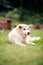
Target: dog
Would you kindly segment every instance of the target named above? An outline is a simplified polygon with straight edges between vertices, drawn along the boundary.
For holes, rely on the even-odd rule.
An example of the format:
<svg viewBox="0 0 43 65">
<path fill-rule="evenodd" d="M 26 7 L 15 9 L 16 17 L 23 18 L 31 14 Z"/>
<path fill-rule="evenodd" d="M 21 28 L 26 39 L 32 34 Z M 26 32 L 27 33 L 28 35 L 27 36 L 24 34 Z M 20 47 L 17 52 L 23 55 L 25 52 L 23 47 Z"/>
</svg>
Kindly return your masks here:
<svg viewBox="0 0 43 65">
<path fill-rule="evenodd" d="M 39 37 L 31 37 L 30 34 L 30 28 L 32 25 L 23 24 L 19 24 L 12 30 L 11 31 L 8 35 L 8 40 L 10 43 L 14 43 L 22 46 L 26 46 L 27 45 L 23 43 L 32 44 L 36 44 L 32 42 L 35 40 L 39 40 L 41 38 Z"/>
</svg>

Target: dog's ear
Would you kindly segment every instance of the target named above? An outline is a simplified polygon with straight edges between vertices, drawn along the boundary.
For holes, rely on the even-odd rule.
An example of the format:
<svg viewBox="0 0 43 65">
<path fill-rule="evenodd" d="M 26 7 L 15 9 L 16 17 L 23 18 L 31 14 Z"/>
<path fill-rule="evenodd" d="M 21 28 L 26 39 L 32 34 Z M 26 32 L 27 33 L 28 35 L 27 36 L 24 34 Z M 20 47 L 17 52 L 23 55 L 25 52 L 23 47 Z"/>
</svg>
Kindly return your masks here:
<svg viewBox="0 0 43 65">
<path fill-rule="evenodd" d="M 29 26 L 29 28 L 33 27 L 33 24 L 27 25 Z"/>
<path fill-rule="evenodd" d="M 19 26 L 20 30 L 22 27 L 23 26 Z"/>
</svg>

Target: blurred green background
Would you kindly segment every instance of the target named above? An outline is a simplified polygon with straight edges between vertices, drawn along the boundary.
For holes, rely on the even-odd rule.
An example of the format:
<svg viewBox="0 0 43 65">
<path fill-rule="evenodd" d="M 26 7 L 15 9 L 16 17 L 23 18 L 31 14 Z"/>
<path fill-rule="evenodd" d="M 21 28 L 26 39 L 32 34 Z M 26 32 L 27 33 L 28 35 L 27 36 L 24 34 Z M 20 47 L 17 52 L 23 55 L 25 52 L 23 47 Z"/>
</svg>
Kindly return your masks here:
<svg viewBox="0 0 43 65">
<path fill-rule="evenodd" d="M 23 0 L 0 0 L 0 21 L 4 19 L 2 18 L 9 18 L 15 23 L 24 23 L 22 22 L 27 23 L 33 23 L 31 24 L 39 23 L 43 23 L 43 0 L 25 0 L 27 1 Z"/>
</svg>

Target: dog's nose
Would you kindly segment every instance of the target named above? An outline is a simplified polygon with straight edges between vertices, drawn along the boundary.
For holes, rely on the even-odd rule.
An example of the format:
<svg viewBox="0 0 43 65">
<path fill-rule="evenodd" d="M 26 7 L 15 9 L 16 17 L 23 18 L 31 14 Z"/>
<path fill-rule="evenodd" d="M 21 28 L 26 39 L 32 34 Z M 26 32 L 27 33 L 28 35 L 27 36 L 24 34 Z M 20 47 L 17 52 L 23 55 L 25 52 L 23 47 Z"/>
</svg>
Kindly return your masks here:
<svg viewBox="0 0 43 65">
<path fill-rule="evenodd" d="M 29 35 L 31 33 L 28 32 L 27 34 Z"/>
</svg>

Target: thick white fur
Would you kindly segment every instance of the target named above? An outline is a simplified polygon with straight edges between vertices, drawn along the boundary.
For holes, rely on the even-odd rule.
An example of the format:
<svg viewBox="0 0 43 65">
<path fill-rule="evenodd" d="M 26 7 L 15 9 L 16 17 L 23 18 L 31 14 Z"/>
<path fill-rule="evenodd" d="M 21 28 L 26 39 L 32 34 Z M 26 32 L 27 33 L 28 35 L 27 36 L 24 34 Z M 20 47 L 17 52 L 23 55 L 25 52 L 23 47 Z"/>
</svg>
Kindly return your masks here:
<svg viewBox="0 0 43 65">
<path fill-rule="evenodd" d="M 20 24 L 18 25 L 12 30 L 11 31 L 8 35 L 8 40 L 10 43 L 14 43 L 19 45 L 26 46 L 24 43 L 31 44 L 36 44 L 31 41 L 38 40 L 41 38 L 39 37 L 31 37 L 31 36 L 27 34 L 29 32 L 30 34 L 30 26 L 32 25 Z M 21 26 L 21 27 L 20 28 L 20 26 Z M 24 29 L 25 29 L 25 30 L 24 31 Z"/>
</svg>

